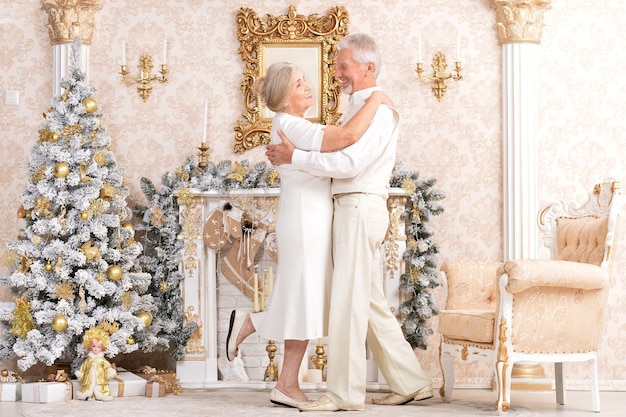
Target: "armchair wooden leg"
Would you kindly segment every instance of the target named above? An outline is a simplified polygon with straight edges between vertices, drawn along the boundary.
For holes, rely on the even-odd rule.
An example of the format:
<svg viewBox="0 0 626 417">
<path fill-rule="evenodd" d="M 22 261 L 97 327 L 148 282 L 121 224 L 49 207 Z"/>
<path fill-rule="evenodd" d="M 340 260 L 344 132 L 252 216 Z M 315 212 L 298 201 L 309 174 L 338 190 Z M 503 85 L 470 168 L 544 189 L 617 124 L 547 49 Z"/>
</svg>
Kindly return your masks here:
<svg viewBox="0 0 626 417">
<path fill-rule="evenodd" d="M 555 369 L 554 367 L 555 377 L 555 384 L 556 398 L 557 404 L 561 405 L 565 405 L 565 396 L 566 396 L 564 384 L 564 365 L 562 362 L 554 363 Z"/>
<path fill-rule="evenodd" d="M 443 381 L 442 387 L 440 389 L 440 394 L 443 402 L 447 403 L 451 401 L 452 393 L 454 386 L 454 360 L 452 355 L 448 352 L 440 352 L 440 363 L 442 371 Z"/>
<path fill-rule="evenodd" d="M 599 413 L 601 410 L 599 391 L 599 384 L 597 366 L 597 358 L 593 358 L 588 361 L 588 368 L 590 376 L 591 391 L 592 401 L 592 408 L 594 412 Z"/>
<path fill-rule="evenodd" d="M 495 405 L 496 410 L 503 412 L 508 412 L 510 405 L 510 395 L 511 381 L 512 363 L 501 361 L 496 361 L 496 379 L 497 399 Z"/>
</svg>

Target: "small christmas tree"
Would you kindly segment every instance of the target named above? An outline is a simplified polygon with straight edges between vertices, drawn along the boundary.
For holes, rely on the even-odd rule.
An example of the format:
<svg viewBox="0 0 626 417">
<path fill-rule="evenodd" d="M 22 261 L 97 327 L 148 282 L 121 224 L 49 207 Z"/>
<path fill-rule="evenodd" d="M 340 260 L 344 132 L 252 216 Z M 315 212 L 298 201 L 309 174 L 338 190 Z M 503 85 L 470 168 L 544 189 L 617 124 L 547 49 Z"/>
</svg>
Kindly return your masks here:
<svg viewBox="0 0 626 417">
<path fill-rule="evenodd" d="M 22 195 L 18 216 L 25 220 L 17 239 L 7 245 L 13 260 L 11 275 L 0 279 L 0 284 L 11 287 L 17 295 L 14 303 L 4 303 L 0 311 L 0 362 L 17 355 L 19 368 L 24 371 L 40 361 L 49 365 L 58 360 L 73 360 L 72 368 L 76 368 L 86 355 L 82 342 L 83 333 L 91 327 L 99 327 L 110 333 L 109 357 L 138 350 L 146 351 L 168 348 L 168 340 L 158 334 L 164 329 L 153 317 L 158 309 L 149 290 L 152 276 L 141 271 L 137 259 L 143 250 L 141 244 L 135 241 L 132 214 L 126 202 L 129 191 L 111 148 L 111 142 L 102 123 L 102 114 L 93 95 L 95 88 L 88 84 L 79 67 L 80 41 L 76 40 L 70 48 L 69 76 L 61 81 L 62 95 L 54 98 L 39 131 L 39 139 L 29 154 L 26 188 Z"/>
</svg>

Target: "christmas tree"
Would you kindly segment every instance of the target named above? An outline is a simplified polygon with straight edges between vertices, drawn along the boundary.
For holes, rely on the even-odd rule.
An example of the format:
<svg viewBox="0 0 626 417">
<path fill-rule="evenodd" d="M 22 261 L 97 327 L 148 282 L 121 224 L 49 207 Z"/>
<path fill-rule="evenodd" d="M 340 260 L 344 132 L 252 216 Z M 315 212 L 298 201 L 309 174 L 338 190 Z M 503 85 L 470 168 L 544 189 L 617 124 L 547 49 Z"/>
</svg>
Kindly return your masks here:
<svg viewBox="0 0 626 417">
<path fill-rule="evenodd" d="M 132 212 L 125 203 L 129 192 L 121 170 L 111 149 L 111 142 L 102 123 L 102 113 L 93 97 L 95 88 L 86 82 L 85 75 L 79 68 L 80 41 L 76 40 L 70 47 L 69 76 L 61 81 L 62 95 L 54 97 L 39 129 L 39 139 L 29 154 L 27 180 L 17 215 L 24 221 L 16 241 L 9 242 L 6 257 L 12 260 L 10 276 L 0 278 L 0 285 L 11 287 L 16 295 L 14 303 L 4 303 L 0 309 L 0 362 L 18 356 L 18 368 L 24 371 L 40 361 L 50 366 L 56 361 L 73 361 L 71 368 L 75 369 L 87 354 L 82 342 L 83 333 L 92 327 L 99 327 L 110 333 L 110 345 L 105 355 L 110 357 L 139 350 L 150 351 L 169 347 L 162 323 L 154 319 L 157 308 L 149 291 L 151 275 L 141 271 L 138 259 L 142 252 L 142 245 L 134 239 L 135 232 L 132 223 Z"/>
</svg>

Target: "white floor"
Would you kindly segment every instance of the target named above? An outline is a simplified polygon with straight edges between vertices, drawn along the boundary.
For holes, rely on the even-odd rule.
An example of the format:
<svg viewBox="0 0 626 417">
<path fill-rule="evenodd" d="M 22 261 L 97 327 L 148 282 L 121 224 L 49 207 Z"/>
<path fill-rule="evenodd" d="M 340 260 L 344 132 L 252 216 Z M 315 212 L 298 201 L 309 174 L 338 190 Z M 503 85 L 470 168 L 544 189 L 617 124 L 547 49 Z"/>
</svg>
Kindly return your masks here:
<svg viewBox="0 0 626 417">
<path fill-rule="evenodd" d="M 600 392 L 602 410 L 601 414 L 596 414 L 591 411 L 591 394 L 587 391 L 567 391 L 566 405 L 556 405 L 555 392 L 530 392 L 514 391 L 511 398 L 512 406 L 516 405 L 530 409 L 546 417 L 591 417 L 595 416 L 608 417 L 622 417 L 626 415 L 626 392 Z M 454 400 L 467 400 L 494 401 L 495 393 L 490 390 L 456 389 L 453 395 Z M 25 407 L 29 407 L 33 404 L 18 402 L 0 402 L 0 416 L 7 417 L 20 416 Z M 399 416 L 402 411 L 407 412 L 406 407 L 399 406 L 395 407 L 385 407 L 385 417 Z M 259 401 L 264 401 L 265 396 L 269 397 L 269 391 L 263 391 L 252 393 L 243 391 L 241 395 L 259 395 Z M 236 408 L 229 410 L 229 416 L 234 417 L 238 416 Z M 184 401 L 185 391 L 178 397 L 178 401 Z M 435 398 L 427 401 L 441 401 L 437 394 Z M 319 393 L 311 393 L 311 397 L 315 398 Z M 304 416 L 295 412 L 288 415 Z M 352 412 L 353 416 L 358 417 L 359 412 Z M 192 392 L 186 391 L 190 397 Z"/>
</svg>

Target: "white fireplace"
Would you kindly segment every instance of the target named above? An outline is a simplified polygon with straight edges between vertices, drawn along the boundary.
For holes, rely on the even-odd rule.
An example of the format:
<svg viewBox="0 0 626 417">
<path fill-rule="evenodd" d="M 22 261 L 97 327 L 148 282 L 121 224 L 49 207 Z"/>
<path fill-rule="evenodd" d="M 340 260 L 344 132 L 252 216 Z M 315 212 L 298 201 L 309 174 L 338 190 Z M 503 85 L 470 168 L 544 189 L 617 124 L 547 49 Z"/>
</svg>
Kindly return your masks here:
<svg viewBox="0 0 626 417">
<path fill-rule="evenodd" d="M 277 203 L 280 193 L 279 189 L 245 189 L 226 193 L 212 192 L 193 192 L 191 202 L 180 207 L 180 221 L 183 233 L 178 237 L 184 241 L 184 246 L 181 267 L 185 277 L 182 283 L 183 308 L 187 320 L 197 322 L 198 328 L 187 343 L 185 356 L 177 364 L 176 372 L 183 388 L 200 388 L 237 385 L 264 388 L 274 383 L 263 379 L 269 360 L 266 349 L 268 341 L 256 335 L 249 337 L 239 349 L 249 381 L 224 381 L 218 370 L 218 358 L 225 353 L 225 340 L 230 312 L 235 308 L 252 312 L 254 302 L 220 272 L 220 264 L 230 248 L 230 243 L 216 251 L 205 244 L 203 233 L 207 220 L 215 210 L 221 210 L 227 204 L 246 213 L 247 217 L 263 222 L 269 231 L 273 230 Z M 390 222 L 388 238 L 380 249 L 381 270 L 384 275 L 386 293 L 390 308 L 396 312 L 401 300 L 398 289 L 400 276 L 404 271 L 403 253 L 406 247 L 405 225 L 402 216 L 406 194 L 402 189 L 392 189 L 388 203 Z M 260 248 L 254 260 L 260 274 L 271 267 L 276 272 L 276 264 L 265 248 Z M 368 387 L 374 388 L 385 383 L 373 359 L 368 359 Z M 324 388 L 324 383 L 303 381 L 304 388 Z M 312 341 L 305 359 L 309 359 L 314 354 L 317 341 Z M 277 343 L 279 363 L 283 347 L 281 343 Z M 303 366 L 313 368 L 313 364 L 308 360 Z M 266 304 L 271 305 L 271 296 Z"/>
</svg>

